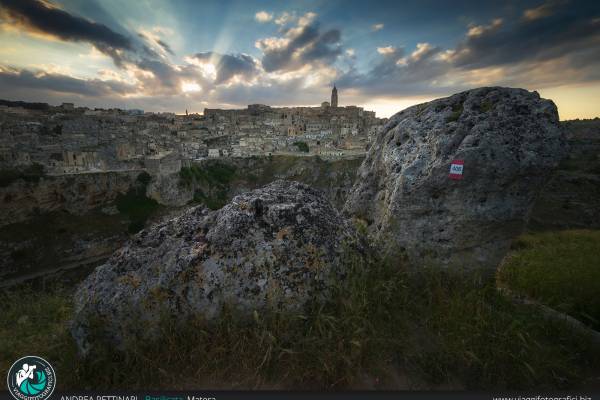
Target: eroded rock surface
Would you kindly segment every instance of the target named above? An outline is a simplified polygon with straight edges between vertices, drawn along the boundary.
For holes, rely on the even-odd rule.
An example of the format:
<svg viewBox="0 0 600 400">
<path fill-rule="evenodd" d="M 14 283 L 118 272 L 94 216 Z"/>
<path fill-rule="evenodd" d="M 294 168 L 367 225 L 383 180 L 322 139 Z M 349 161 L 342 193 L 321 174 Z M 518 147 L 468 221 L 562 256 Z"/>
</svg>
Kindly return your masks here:
<svg viewBox="0 0 600 400">
<path fill-rule="evenodd" d="M 225 304 L 247 312 L 267 307 L 283 310 L 298 309 L 309 300 L 326 296 L 329 288 L 346 276 L 347 257 L 364 257 L 365 251 L 354 228 L 331 205 L 320 192 L 298 182 L 276 181 L 262 188 L 235 197 L 228 205 L 217 211 L 210 211 L 203 207 L 192 208 L 181 216 L 140 232 L 105 264 L 97 268 L 78 288 L 72 332 L 81 350 L 85 353 L 91 344 L 90 331 L 121 345 L 127 334 L 149 337 L 155 333 L 163 312 L 183 322 L 193 315 L 209 319 L 217 317 Z"/>
<path fill-rule="evenodd" d="M 417 267 L 429 264 L 458 268 L 481 268 L 493 270 L 506 252 L 512 238 L 521 232 L 537 195 L 550 173 L 566 152 L 565 140 L 559 126 L 557 109 L 552 101 L 541 99 L 537 93 L 519 89 L 489 87 L 468 91 L 409 108 L 393 116 L 375 140 L 359 170 L 356 182 L 345 205 L 345 212 L 366 220 L 375 243 L 388 258 Z M 453 160 L 464 160 L 464 172 L 460 180 L 449 179 L 449 169 Z"/>
</svg>

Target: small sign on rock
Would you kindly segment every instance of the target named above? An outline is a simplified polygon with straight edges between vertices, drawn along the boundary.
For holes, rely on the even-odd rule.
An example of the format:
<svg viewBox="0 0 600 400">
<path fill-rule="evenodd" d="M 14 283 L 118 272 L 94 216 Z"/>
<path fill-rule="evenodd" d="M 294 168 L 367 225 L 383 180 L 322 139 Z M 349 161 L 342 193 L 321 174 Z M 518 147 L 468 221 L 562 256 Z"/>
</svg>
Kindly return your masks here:
<svg viewBox="0 0 600 400">
<path fill-rule="evenodd" d="M 449 178 L 452 179 L 458 180 L 462 179 L 464 166 L 464 161 L 462 160 L 453 160 L 451 164 L 449 174 Z"/>
</svg>

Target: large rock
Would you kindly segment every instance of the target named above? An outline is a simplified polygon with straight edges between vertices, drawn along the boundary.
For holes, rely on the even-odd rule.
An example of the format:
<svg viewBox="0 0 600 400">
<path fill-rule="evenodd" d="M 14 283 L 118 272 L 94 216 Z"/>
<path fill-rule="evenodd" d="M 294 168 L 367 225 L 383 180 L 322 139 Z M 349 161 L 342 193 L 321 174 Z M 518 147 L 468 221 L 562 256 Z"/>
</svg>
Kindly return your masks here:
<svg viewBox="0 0 600 400">
<path fill-rule="evenodd" d="M 536 196 L 552 170 L 565 154 L 565 141 L 558 123 L 558 112 L 552 101 L 541 99 L 537 93 L 519 89 L 487 87 L 468 91 L 409 108 L 393 116 L 373 143 L 358 173 L 357 180 L 345 205 L 345 212 L 365 220 L 369 226 L 369 232 L 382 254 L 393 260 L 400 260 L 414 267 L 433 265 L 455 268 L 483 268 L 489 271 L 496 267 L 507 250 L 512 238 L 521 232 Z M 464 172 L 460 180 L 448 179 L 452 160 L 464 160 Z"/>
<path fill-rule="evenodd" d="M 156 327 L 165 313 L 183 322 L 193 315 L 210 320 L 217 316 L 226 304 L 249 314 L 258 309 L 294 310 L 302 307 L 308 300 L 324 298 L 332 287 L 346 276 L 347 257 L 363 257 L 365 250 L 353 226 L 336 211 L 321 193 L 297 182 L 277 181 L 260 189 L 237 196 L 221 210 L 212 212 L 202 207 L 192 208 L 181 216 L 139 233 L 105 264 L 97 268 L 78 288 L 75 298 L 76 305 L 72 333 L 84 354 L 90 345 L 91 335 L 99 335 L 119 345 L 128 334 L 151 338 L 157 331 Z"/>
</svg>

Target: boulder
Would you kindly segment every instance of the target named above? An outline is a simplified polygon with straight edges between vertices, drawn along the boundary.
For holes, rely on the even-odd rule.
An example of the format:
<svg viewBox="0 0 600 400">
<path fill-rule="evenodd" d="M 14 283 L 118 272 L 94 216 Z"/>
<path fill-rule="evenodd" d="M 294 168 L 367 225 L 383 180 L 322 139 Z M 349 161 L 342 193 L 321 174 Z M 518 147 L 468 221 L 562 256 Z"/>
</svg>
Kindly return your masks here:
<svg viewBox="0 0 600 400">
<path fill-rule="evenodd" d="M 512 239 L 522 231 L 536 197 L 552 170 L 566 153 L 565 139 L 559 125 L 557 109 L 551 100 L 541 99 L 537 93 L 519 89 L 495 87 L 484 87 L 414 106 L 395 114 L 376 138 L 358 172 L 357 180 L 348 197 L 344 212 L 365 221 L 374 244 L 387 259 L 414 267 L 429 265 L 457 269 L 475 269 L 490 272 L 497 266 L 508 249 Z M 448 174 L 453 161 L 463 162 L 463 174 Z"/>
<path fill-rule="evenodd" d="M 259 309 L 298 310 L 310 300 L 323 299 L 346 275 L 349 258 L 363 258 L 366 250 L 353 226 L 317 191 L 297 182 L 275 181 L 267 186 L 235 197 L 228 205 L 217 211 L 210 211 L 203 207 L 192 208 L 180 216 L 140 232 L 104 264 L 96 269 L 79 287 L 75 296 L 75 314 L 72 326 L 72 333 L 81 351 L 86 354 L 96 335 L 121 346 L 127 337 L 153 338 L 162 319 L 166 314 L 181 324 L 195 316 L 210 321 L 218 317 L 224 306 L 232 307 L 248 315 Z"/>
</svg>

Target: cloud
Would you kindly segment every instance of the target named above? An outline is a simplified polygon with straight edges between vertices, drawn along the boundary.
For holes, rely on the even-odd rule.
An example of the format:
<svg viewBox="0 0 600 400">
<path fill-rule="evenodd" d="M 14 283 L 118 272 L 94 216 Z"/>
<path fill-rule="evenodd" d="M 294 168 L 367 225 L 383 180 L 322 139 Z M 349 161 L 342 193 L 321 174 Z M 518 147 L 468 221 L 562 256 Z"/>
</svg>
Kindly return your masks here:
<svg viewBox="0 0 600 400">
<path fill-rule="evenodd" d="M 379 47 L 377 48 L 377 52 L 382 55 L 390 55 L 395 53 L 396 51 L 396 49 L 392 46 L 387 46 L 383 47 Z"/>
<path fill-rule="evenodd" d="M 263 52 L 262 65 L 266 72 L 283 71 L 292 71 L 297 70 L 308 64 L 317 63 L 332 64 L 342 52 L 341 47 L 341 33 L 337 28 L 321 32 L 319 23 L 315 21 L 316 13 L 307 13 L 298 19 L 296 26 L 285 30 L 283 37 L 273 37 L 261 39 L 256 42 L 256 47 Z"/>
<path fill-rule="evenodd" d="M 470 28 L 465 38 L 449 53 L 449 57 L 456 66 L 469 69 L 504 65 L 529 61 L 543 61 L 558 58 L 584 50 L 591 49 L 598 49 L 600 45 L 600 27 L 592 21 L 592 16 L 597 15 L 599 11 L 592 6 L 586 7 L 580 4 L 577 8 L 566 6 L 560 7 L 553 3 L 553 14 L 547 11 L 540 11 L 541 6 L 545 10 L 547 5 L 539 6 L 536 10 L 524 14 L 530 16 L 507 24 L 497 18 L 488 25 L 476 26 Z M 600 61 L 600 53 L 595 61 Z"/>
<path fill-rule="evenodd" d="M 112 30 L 105 25 L 75 16 L 46 2 L 35 0 L 0 0 L 0 8 L 3 14 L 23 29 L 52 36 L 67 41 L 81 41 L 91 43 L 100 50 L 111 54 L 119 50 L 131 50 L 134 46 L 129 38 Z"/>
<path fill-rule="evenodd" d="M 204 63 L 210 63 L 214 68 L 215 72 L 214 83 L 217 84 L 226 83 L 236 76 L 244 78 L 248 80 L 256 76 L 259 72 L 259 62 L 251 56 L 246 54 L 221 54 L 214 52 L 202 52 L 194 55 L 194 58 Z"/>
<path fill-rule="evenodd" d="M 293 20 L 295 19 L 295 15 L 287 12 L 283 12 L 280 16 L 276 18 L 274 22 L 278 25 L 282 26 L 287 24 Z"/>
<path fill-rule="evenodd" d="M 492 33 L 500 28 L 503 22 L 502 18 L 496 18 L 488 25 L 471 25 L 467 33 L 467 37 L 472 38 L 480 36 L 486 34 Z"/>
<path fill-rule="evenodd" d="M 337 79 L 339 86 L 355 89 L 366 95 L 392 96 L 397 95 L 421 95 L 450 93 L 475 86 L 492 85 L 503 85 L 539 88 L 600 80 L 600 7 L 586 3 L 568 4 L 557 0 L 523 12 L 524 18 L 511 19 L 493 18 L 489 23 L 469 26 L 463 38 L 451 49 L 443 49 L 429 43 L 418 43 L 410 54 L 404 55 L 403 50 L 390 46 L 377 48 L 378 53 L 384 56 L 364 72 L 352 66 Z"/>
<path fill-rule="evenodd" d="M 258 22 L 263 23 L 265 23 L 271 21 L 273 18 L 273 14 L 269 13 L 265 11 L 260 11 L 255 14 L 255 18 Z"/>
<path fill-rule="evenodd" d="M 344 47 L 340 29 L 324 29 L 315 13 L 298 14 L 294 12 L 274 13 L 259 11 L 254 16 L 257 22 L 272 23 L 278 34 L 258 39 L 255 44 L 262 54 L 256 57 L 244 53 L 230 54 L 207 51 L 182 54 L 179 63 L 172 57 L 175 53 L 170 45 L 174 32 L 167 32 L 158 27 L 137 28 L 133 34 L 105 17 L 103 24 L 79 17 L 66 10 L 50 5 L 49 0 L 0 0 L 0 16 L 24 31 L 65 41 L 90 43 L 100 59 L 110 55 L 118 68 L 103 68 L 93 80 L 76 77 L 67 69 L 51 69 L 40 64 L 22 69 L 0 67 L 0 84 L 6 96 L 34 99 L 57 99 L 95 105 L 99 103 L 149 109 L 189 109 L 190 102 L 208 104 L 212 107 L 235 107 L 256 102 L 285 105 L 319 103 L 328 96 L 330 82 L 336 81 L 343 97 L 351 101 L 368 102 L 375 98 L 443 95 L 475 86 L 496 85 L 521 86 L 534 89 L 600 79 L 600 3 L 552 1 L 528 8 L 469 25 L 453 45 L 442 49 L 430 40 L 405 49 L 400 43 L 384 42 L 370 61 L 361 57 L 368 52 L 368 43 L 358 41 L 350 48 Z M 383 24 L 373 24 L 371 30 L 379 31 Z M 185 47 L 176 41 L 178 52 Z"/>
<path fill-rule="evenodd" d="M 383 29 L 384 28 L 384 24 L 382 23 L 372 24 L 371 29 L 373 31 L 378 31 Z"/>
<path fill-rule="evenodd" d="M 530 9 L 526 9 L 523 14 L 523 18 L 529 21 L 547 17 L 551 15 L 555 12 L 555 8 L 560 5 L 564 3 L 564 1 L 549 1 L 537 7 Z"/>
<path fill-rule="evenodd" d="M 341 75 L 337 80 L 340 88 L 351 88 L 359 90 L 364 96 L 415 95 L 429 94 L 442 91 L 445 85 L 436 85 L 432 83 L 447 73 L 452 69 L 450 64 L 439 57 L 442 49 L 427 43 L 419 43 L 411 53 L 406 56 L 404 49 L 391 46 L 382 47 L 377 49 L 379 54 L 383 55 L 367 72 L 361 72 L 353 68 Z"/>
<path fill-rule="evenodd" d="M 158 41 L 157 39 L 157 44 L 161 46 L 165 51 L 171 55 L 175 55 L 174 51 L 172 49 L 167 43 L 160 39 Z"/>
<path fill-rule="evenodd" d="M 103 81 L 98 79 L 86 80 L 73 77 L 61 74 L 54 74 L 43 72 L 34 72 L 24 69 L 12 69 L 0 67 L 0 83 L 5 91 L 15 90 L 15 88 L 41 90 L 95 97 L 99 96 L 118 95 L 122 95 L 133 92 L 135 90 L 134 86 L 114 80 L 109 80 Z"/>
<path fill-rule="evenodd" d="M 33 0 L 0 0 L 0 9 L 4 16 L 9 18 L 23 30 L 50 36 L 65 41 L 90 43 L 101 52 L 112 58 L 116 66 L 124 70 L 144 70 L 150 72 L 155 81 L 151 83 L 148 76 L 137 74 L 139 79 L 146 83 L 146 87 L 163 88 L 172 88 L 179 85 L 180 74 L 174 66 L 164 60 L 164 56 L 151 48 L 152 45 L 166 53 L 173 55 L 174 53 L 170 46 L 153 32 L 141 32 L 133 36 L 117 33 L 104 25 L 72 14 L 55 6 L 47 1 Z"/>
</svg>

